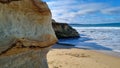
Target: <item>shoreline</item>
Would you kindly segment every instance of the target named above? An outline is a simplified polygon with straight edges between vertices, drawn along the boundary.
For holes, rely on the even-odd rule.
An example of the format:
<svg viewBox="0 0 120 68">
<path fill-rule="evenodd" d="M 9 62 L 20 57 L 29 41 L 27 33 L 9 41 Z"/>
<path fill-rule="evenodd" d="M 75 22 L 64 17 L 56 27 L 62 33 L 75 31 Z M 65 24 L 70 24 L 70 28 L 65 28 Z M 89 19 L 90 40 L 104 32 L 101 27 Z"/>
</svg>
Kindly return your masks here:
<svg viewBox="0 0 120 68">
<path fill-rule="evenodd" d="M 111 51 L 103 50 L 96 50 L 96 52 L 98 52 L 109 55 L 111 56 L 120 58 L 120 52 Z"/>
<path fill-rule="evenodd" d="M 73 46 L 68 46 L 55 44 L 51 49 L 47 55 L 48 62 L 49 68 L 120 68 L 120 64 L 119 66 L 120 61 L 120 57 L 116 56 L 113 51 L 111 56 L 108 52 L 104 51 L 91 50 L 87 49 L 77 48 Z"/>
<path fill-rule="evenodd" d="M 79 48 L 74 46 L 76 45 L 68 44 L 55 44 L 55 46 L 54 44 L 52 48 L 55 49 L 65 49 L 74 48 L 78 49 L 91 50 L 102 53 L 115 57 L 119 57 L 120 59 L 120 52 L 118 52 L 110 50 L 97 50 L 86 48 Z"/>
</svg>

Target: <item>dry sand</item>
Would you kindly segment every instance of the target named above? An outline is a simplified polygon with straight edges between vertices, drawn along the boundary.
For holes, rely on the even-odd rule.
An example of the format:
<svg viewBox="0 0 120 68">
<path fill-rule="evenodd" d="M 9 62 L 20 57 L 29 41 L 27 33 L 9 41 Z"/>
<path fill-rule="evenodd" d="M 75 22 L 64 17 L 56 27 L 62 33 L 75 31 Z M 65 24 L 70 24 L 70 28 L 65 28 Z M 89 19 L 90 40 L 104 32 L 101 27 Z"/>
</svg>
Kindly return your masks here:
<svg viewBox="0 0 120 68">
<path fill-rule="evenodd" d="M 49 68 L 120 68 L 120 57 L 117 57 L 113 56 L 98 52 L 91 50 L 82 49 L 66 47 L 67 48 L 63 47 L 61 49 L 58 45 L 58 48 L 56 48 L 50 49 L 52 50 L 48 53 L 47 57 L 49 66 Z"/>
</svg>

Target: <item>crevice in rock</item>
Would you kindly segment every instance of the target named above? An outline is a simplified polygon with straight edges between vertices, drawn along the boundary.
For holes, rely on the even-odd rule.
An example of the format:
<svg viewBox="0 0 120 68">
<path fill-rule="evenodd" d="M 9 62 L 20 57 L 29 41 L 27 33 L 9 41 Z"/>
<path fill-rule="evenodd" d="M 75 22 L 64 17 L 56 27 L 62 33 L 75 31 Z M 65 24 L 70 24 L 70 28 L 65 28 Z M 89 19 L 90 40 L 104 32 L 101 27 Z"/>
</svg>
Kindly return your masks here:
<svg viewBox="0 0 120 68">
<path fill-rule="evenodd" d="M 20 53 L 23 52 L 30 50 L 38 50 L 46 48 L 48 48 L 52 45 L 48 46 L 41 47 L 39 46 L 32 46 L 34 45 L 29 46 L 25 46 L 21 43 L 23 42 L 18 41 L 17 42 L 12 44 L 9 48 L 5 50 L 0 53 L 0 56 L 7 56 Z"/>
</svg>

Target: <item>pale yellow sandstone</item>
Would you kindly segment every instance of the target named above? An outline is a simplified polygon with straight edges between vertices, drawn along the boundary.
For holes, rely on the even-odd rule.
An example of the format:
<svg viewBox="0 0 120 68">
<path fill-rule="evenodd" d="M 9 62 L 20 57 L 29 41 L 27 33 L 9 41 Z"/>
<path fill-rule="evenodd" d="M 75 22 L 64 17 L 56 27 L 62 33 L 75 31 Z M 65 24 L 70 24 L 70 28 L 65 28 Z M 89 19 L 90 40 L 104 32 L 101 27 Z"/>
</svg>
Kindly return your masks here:
<svg viewBox="0 0 120 68">
<path fill-rule="evenodd" d="M 50 46 L 51 46 L 57 42 L 57 39 L 54 32 L 53 27 L 52 29 L 51 18 L 52 16 L 50 10 L 45 2 L 43 2 L 40 0 L 0 0 L 0 68 L 48 68 L 47 64 L 46 55 L 49 50 Z"/>
</svg>

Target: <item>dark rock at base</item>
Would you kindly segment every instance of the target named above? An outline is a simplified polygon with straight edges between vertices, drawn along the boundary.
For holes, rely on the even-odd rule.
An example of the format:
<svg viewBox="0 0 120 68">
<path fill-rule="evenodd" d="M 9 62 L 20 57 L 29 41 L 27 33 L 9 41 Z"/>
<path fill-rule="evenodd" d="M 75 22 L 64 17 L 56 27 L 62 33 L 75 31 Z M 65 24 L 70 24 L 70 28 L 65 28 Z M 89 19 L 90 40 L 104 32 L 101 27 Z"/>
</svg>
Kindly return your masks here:
<svg viewBox="0 0 120 68">
<path fill-rule="evenodd" d="M 54 20 L 52 20 L 52 25 L 54 30 L 57 37 L 57 38 L 61 39 L 59 38 L 79 38 L 80 37 L 78 32 L 66 23 L 61 23 L 57 22 Z"/>
</svg>

